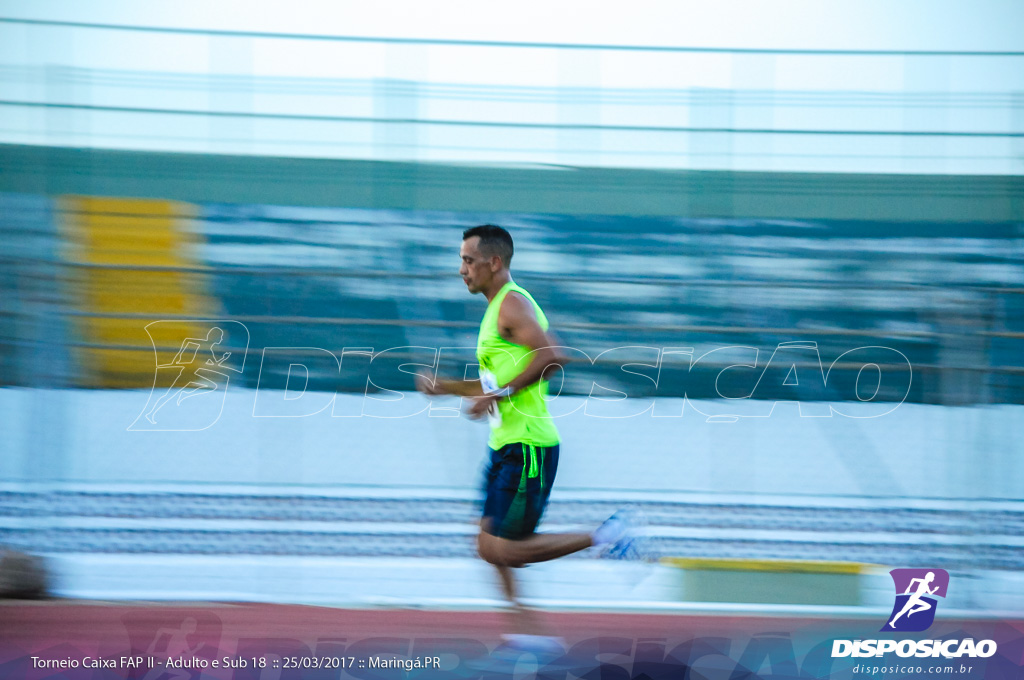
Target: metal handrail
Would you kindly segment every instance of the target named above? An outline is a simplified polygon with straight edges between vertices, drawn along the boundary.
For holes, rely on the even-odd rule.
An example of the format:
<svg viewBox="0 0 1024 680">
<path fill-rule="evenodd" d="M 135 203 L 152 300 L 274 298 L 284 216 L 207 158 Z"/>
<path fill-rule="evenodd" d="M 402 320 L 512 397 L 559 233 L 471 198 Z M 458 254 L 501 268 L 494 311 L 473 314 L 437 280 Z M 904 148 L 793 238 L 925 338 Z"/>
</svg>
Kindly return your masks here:
<svg viewBox="0 0 1024 680">
<path fill-rule="evenodd" d="M 603 44 L 496 41 L 426 38 L 410 38 L 332 35 L 255 31 L 246 31 L 65 21 L 0 17 L 0 23 L 34 26 L 109 30 L 217 37 L 320 41 L 380 44 L 483 47 L 506 48 L 579 50 L 714 54 L 740 54 L 834 56 L 953 56 L 976 57 L 1024 57 L 1024 52 L 1012 51 L 945 50 L 883 50 L 767 48 L 747 48 Z"/>
</svg>

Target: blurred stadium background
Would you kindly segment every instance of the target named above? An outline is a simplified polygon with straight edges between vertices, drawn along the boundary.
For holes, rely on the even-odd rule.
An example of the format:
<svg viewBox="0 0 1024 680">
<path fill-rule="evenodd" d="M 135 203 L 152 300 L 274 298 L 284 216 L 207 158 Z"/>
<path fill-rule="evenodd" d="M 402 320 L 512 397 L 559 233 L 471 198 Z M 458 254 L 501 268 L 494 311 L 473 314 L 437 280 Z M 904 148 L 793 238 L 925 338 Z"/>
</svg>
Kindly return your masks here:
<svg viewBox="0 0 1024 680">
<path fill-rule="evenodd" d="M 0 448 L 0 544 L 47 557 L 55 594 L 91 598 L 252 600 L 302 603 L 491 605 L 496 594 L 490 575 L 473 557 L 474 505 L 485 432 L 459 418 L 332 418 L 329 410 L 303 418 L 254 418 L 255 387 L 284 389 L 290 364 L 306 356 L 310 404 L 333 404 L 334 415 L 360 413 L 370 362 L 358 353 L 334 366 L 315 350 L 290 352 L 280 365 L 260 362 L 265 347 L 397 350 L 398 360 L 431 361 L 424 348 L 473 346 L 482 308 L 456 277 L 461 229 L 487 221 L 507 226 L 516 238 L 515 277 L 538 298 L 564 342 L 602 360 L 568 369 L 559 399 L 565 458 L 547 522 L 552 528 L 597 522 L 626 500 L 647 509 L 659 556 L 694 560 L 797 561 L 948 568 L 957 578 L 950 605 L 965 611 L 1024 611 L 1024 443 L 1024 48 L 853 48 L 667 47 L 390 37 L 259 31 L 57 16 L 6 2 L 0 15 L 0 404 L 6 422 Z M 229 386 L 220 420 L 201 432 L 129 431 L 152 395 L 155 356 L 173 356 L 182 337 L 221 319 L 244 323 L 250 342 L 226 346 L 246 362 Z M 688 600 L 676 568 L 665 564 L 631 581 L 621 568 L 580 557 L 526 570 L 528 595 L 547 606 L 661 606 Z M 838 360 L 826 388 L 765 383 L 743 404 L 718 398 L 748 393 L 777 347 L 800 341 L 797 371 L 808 376 Z M 651 347 L 693 349 L 665 357 L 661 382 L 630 378 L 623 364 L 651 362 Z M 715 385 L 721 369 L 750 360 L 749 350 L 722 351 L 691 370 L 690 359 L 727 346 L 757 348 L 757 368 Z M 888 609 L 892 585 L 873 571 L 853 604 Z M 604 418 L 578 410 L 595 380 L 631 399 L 602 405 Z M 830 404 L 843 415 L 803 419 L 795 406 L 771 403 L 797 395 L 808 404 Z M 411 378 L 391 368 L 373 390 L 412 390 Z M 878 390 L 856 391 L 863 365 L 878 364 Z M 177 319 L 179 335 L 152 340 L 146 325 Z"/>
</svg>

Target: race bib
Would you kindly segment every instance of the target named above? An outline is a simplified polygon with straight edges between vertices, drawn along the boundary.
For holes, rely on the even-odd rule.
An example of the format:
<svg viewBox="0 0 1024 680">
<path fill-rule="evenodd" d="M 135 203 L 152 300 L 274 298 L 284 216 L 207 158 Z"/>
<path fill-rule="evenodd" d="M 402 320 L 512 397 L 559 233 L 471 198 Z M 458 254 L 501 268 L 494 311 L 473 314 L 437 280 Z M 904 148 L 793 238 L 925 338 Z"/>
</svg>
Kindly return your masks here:
<svg viewBox="0 0 1024 680">
<path fill-rule="evenodd" d="M 493 374 L 483 368 L 479 368 L 479 375 L 483 391 L 487 394 L 492 394 L 501 391 Z M 501 415 L 495 403 L 492 410 L 488 412 L 488 421 L 492 428 L 500 427 L 502 423 Z"/>
</svg>

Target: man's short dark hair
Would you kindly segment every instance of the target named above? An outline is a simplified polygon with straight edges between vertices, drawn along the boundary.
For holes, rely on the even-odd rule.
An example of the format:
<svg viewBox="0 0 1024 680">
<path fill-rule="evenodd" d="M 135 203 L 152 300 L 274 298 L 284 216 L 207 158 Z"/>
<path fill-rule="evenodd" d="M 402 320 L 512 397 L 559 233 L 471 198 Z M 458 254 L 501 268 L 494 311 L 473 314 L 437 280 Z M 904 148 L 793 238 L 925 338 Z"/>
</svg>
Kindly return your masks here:
<svg viewBox="0 0 1024 680">
<path fill-rule="evenodd" d="M 463 240 L 476 236 L 480 238 L 479 245 L 480 252 L 487 258 L 497 255 L 501 260 L 506 268 L 509 268 L 514 252 L 514 247 L 512 238 L 508 231 L 498 225 L 484 224 L 465 230 L 463 234 Z"/>
</svg>

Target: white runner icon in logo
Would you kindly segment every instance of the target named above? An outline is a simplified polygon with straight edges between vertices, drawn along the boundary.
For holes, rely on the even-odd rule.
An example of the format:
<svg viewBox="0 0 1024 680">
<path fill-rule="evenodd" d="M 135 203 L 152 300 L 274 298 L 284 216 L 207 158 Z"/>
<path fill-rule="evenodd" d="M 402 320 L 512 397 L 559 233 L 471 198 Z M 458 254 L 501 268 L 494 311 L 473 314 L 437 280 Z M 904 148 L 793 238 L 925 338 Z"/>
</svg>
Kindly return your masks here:
<svg viewBox="0 0 1024 680">
<path fill-rule="evenodd" d="M 935 576 L 934 572 L 929 571 L 924 578 L 916 578 L 911 580 L 906 590 L 903 594 L 910 595 L 904 606 L 889 623 L 889 626 L 894 628 L 895 621 L 905 614 L 909 618 L 912 614 L 931 609 L 931 604 L 921 599 L 925 595 L 934 594 L 940 587 L 930 588 L 929 585 L 934 581 Z M 911 592 L 916 583 L 917 587 L 916 592 Z"/>
</svg>

